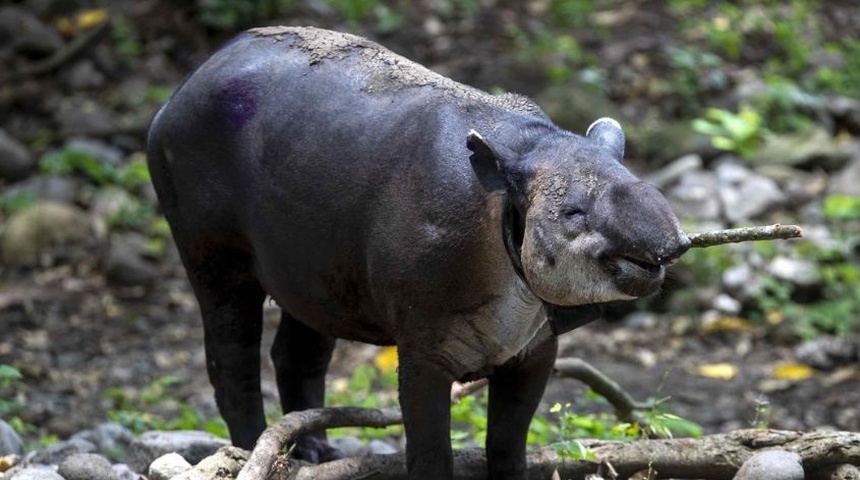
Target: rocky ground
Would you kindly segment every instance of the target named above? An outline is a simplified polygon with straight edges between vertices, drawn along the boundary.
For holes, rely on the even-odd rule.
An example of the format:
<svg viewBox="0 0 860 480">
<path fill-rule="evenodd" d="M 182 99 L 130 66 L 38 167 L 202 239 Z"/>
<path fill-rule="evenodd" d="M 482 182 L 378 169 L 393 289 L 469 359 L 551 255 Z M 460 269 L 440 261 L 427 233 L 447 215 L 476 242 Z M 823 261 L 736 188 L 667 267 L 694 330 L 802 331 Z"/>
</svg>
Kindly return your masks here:
<svg viewBox="0 0 860 480">
<path fill-rule="evenodd" d="M 166 2 L 114 2 L 106 24 L 73 17 L 84 5 L 72 10 L 58 2 L 26 1 L 0 7 L 0 41 L 0 67 L 0 333 L 0 361 L 21 371 L 22 381 L 0 386 L 0 414 L 30 426 L 26 441 L 54 434 L 58 439 L 83 438 L 91 444 L 68 449 L 82 453 L 127 451 L 131 431 L 103 424 L 112 412 L 146 412 L 176 419 L 187 405 L 202 419 L 217 415 L 206 378 L 198 311 L 167 233 L 153 214 L 156 203 L 150 186 L 135 180 L 147 122 L 169 90 L 228 33 L 195 24 L 192 7 L 175 8 Z M 835 94 L 816 106 L 819 122 L 802 134 L 771 137 L 755 165 L 733 155 L 720 153 L 687 129 L 679 136 L 673 123 L 650 124 L 656 112 L 671 112 L 678 99 L 666 94 L 640 100 L 641 81 L 660 73 L 659 64 L 641 59 L 678 40 L 667 31 L 646 43 L 621 40 L 601 44 L 586 34 L 582 42 L 599 50 L 614 78 L 609 102 L 571 84 L 539 89 L 535 74 L 503 52 L 517 42 L 509 36 L 493 36 L 489 24 L 509 16 L 537 15 L 503 3 L 469 19 L 450 23 L 426 1 L 407 22 L 415 28 L 381 32 L 340 21 L 318 1 L 287 20 L 364 32 L 441 72 L 488 89 L 499 86 L 531 94 L 561 124 L 579 133 L 596 116 L 611 115 L 631 121 L 631 167 L 663 189 L 692 232 L 746 224 L 799 223 L 808 240 L 784 242 L 765 248 L 748 245 L 717 247 L 722 253 L 689 255 L 675 268 L 663 293 L 637 306 L 612 306 L 606 319 L 563 337 L 562 355 L 584 357 L 639 399 L 668 397 L 672 412 L 702 425 L 707 434 L 758 424 L 785 429 L 860 429 L 860 376 L 857 369 L 860 341 L 856 336 L 821 336 L 805 342 L 783 317 L 778 295 L 759 323 L 746 321 L 751 312 L 762 312 L 761 300 L 773 279 L 790 286 L 797 302 L 814 302 L 829 285 L 806 252 L 837 250 L 843 259 L 858 262 L 857 225 L 836 224 L 823 213 L 825 199 L 830 195 L 860 196 L 860 103 Z M 372 363 L 377 349 L 343 342 L 331 370 L 331 382 L 349 375 L 357 365 Z M 723 105 L 736 105 L 762 84 L 742 68 L 727 68 L 732 81 L 720 95 Z M 644 6 L 640 15 L 618 20 L 610 26 L 640 40 L 662 22 Z M 542 408 L 582 398 L 583 386 L 571 379 L 553 379 Z M 84 160 L 55 155 L 52 173 L 38 174 L 37 163 L 47 152 L 82 151 L 102 165 L 95 168 Z M 277 403 L 271 368 L 264 358 L 264 395 L 271 406 Z M 266 341 L 270 343 L 278 316 L 273 307 L 266 313 Z M 846 13 L 834 28 L 852 29 L 857 16 Z M 4 412 L 4 401 L 24 404 Z M 61 464 L 63 452 L 43 463 Z M 125 470 L 113 472 L 123 478 L 135 478 Z"/>
</svg>

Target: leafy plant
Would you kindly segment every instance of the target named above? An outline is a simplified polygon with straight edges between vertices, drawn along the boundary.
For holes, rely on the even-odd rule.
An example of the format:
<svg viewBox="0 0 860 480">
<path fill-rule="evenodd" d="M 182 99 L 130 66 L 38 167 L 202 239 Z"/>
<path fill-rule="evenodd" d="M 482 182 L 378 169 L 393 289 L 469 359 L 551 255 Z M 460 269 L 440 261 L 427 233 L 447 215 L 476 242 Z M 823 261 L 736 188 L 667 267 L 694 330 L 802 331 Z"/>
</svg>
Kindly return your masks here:
<svg viewBox="0 0 860 480">
<path fill-rule="evenodd" d="M 0 196 L 0 212 L 11 214 L 24 209 L 36 203 L 39 198 L 38 194 L 32 191 L 23 190 L 10 194 Z"/>
<path fill-rule="evenodd" d="M 209 27 L 225 30 L 233 30 L 246 27 L 277 15 L 282 15 L 292 12 L 299 4 L 298 0 L 205 0 L 199 2 L 198 21 Z"/>
<path fill-rule="evenodd" d="M 647 400 L 652 406 L 643 416 L 643 423 L 618 422 L 614 416 L 604 412 L 579 414 L 573 412 L 569 403 L 563 405 L 557 402 L 549 411 L 559 415 L 558 440 L 550 445 L 561 458 L 594 460 L 595 456 L 577 439 L 633 440 L 652 437 L 671 438 L 675 435 L 698 437 L 702 435 L 702 428 L 697 424 L 669 412 L 667 399 L 652 399 Z M 589 389 L 585 399 L 604 406 L 607 401 Z"/>
<path fill-rule="evenodd" d="M 205 417 L 200 413 L 194 410 L 187 402 L 173 398 L 170 393 L 170 387 L 178 382 L 178 378 L 171 376 L 166 376 L 154 380 L 139 391 L 133 391 L 119 387 L 108 388 L 102 396 L 114 404 L 114 408 L 107 413 L 109 418 L 138 434 L 148 430 L 203 430 L 225 438 L 229 436 L 226 425 L 220 417 Z M 158 413 L 150 413 L 158 410 L 178 412 L 178 414 L 168 417 Z"/>
<path fill-rule="evenodd" d="M 741 106 L 740 112 L 736 113 L 721 109 L 710 108 L 705 111 L 705 117 L 694 119 L 692 123 L 693 129 L 698 132 L 710 136 L 713 146 L 718 149 L 736 153 L 745 158 L 751 158 L 757 152 L 767 133 L 762 123 L 762 119 L 758 112 L 747 106 Z"/>
<path fill-rule="evenodd" d="M 127 189 L 134 189 L 149 182 L 150 178 L 145 158 L 140 156 L 121 166 L 115 166 L 102 161 L 90 153 L 75 149 L 64 149 L 50 152 L 42 156 L 39 163 L 42 173 L 51 174 L 81 174 L 99 186 L 108 185 L 117 185 Z"/>
<path fill-rule="evenodd" d="M 7 416 L 19 411 L 23 406 L 22 402 L 17 398 L 20 393 L 26 390 L 26 386 L 23 381 L 23 377 L 19 370 L 10 365 L 4 364 L 0 364 L 0 389 L 4 394 L 0 396 L 0 415 Z"/>
</svg>

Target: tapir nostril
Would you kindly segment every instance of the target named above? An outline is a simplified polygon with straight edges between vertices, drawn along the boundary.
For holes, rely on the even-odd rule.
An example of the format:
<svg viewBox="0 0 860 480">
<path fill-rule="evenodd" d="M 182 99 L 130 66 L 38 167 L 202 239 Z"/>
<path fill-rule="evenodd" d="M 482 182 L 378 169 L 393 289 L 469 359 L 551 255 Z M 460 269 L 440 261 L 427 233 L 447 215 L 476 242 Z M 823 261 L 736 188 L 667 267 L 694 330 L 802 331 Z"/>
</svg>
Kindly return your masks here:
<svg viewBox="0 0 860 480">
<path fill-rule="evenodd" d="M 659 256 L 657 260 L 662 265 L 670 265 L 675 263 L 680 256 L 681 256 L 691 248 L 691 242 L 687 236 L 683 232 L 674 248 L 667 249 L 669 251 Z"/>
</svg>

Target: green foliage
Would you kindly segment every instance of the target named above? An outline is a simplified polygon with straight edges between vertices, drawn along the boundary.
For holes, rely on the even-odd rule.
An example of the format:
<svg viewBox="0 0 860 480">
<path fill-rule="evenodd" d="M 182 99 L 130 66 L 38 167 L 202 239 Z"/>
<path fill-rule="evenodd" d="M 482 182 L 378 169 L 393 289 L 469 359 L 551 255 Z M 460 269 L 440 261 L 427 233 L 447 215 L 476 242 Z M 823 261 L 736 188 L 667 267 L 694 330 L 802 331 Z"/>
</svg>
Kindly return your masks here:
<svg viewBox="0 0 860 480">
<path fill-rule="evenodd" d="M 754 98 L 753 106 L 765 120 L 769 131 L 784 133 L 807 130 L 812 124 L 813 120 L 810 116 L 815 110 L 825 107 L 825 100 L 820 96 L 812 94 L 800 88 L 796 83 L 789 79 L 778 75 L 765 75 L 767 87 L 763 93 Z"/>
<path fill-rule="evenodd" d="M 150 182 L 150 176 L 145 156 L 141 154 L 133 155 L 130 161 L 118 166 L 101 161 L 93 155 L 85 151 L 73 149 L 63 149 L 46 153 L 40 160 L 40 170 L 46 174 L 80 175 L 92 182 L 95 187 L 117 186 L 132 193 Z M 132 195 L 129 200 L 120 205 L 119 210 L 107 218 L 107 225 L 114 230 L 130 229 L 149 232 L 159 219 L 154 208 L 142 199 Z M 0 202 L 0 209 L 4 206 Z"/>
<path fill-rule="evenodd" d="M 453 448 L 464 448 L 474 446 L 484 447 L 486 441 L 487 427 L 487 416 L 488 392 L 485 388 L 480 397 L 472 396 L 463 397 L 459 402 L 452 405 L 451 412 L 452 427 L 451 432 L 451 440 Z"/>
<path fill-rule="evenodd" d="M 122 15 L 113 15 L 110 20 L 111 22 L 111 34 L 115 51 L 120 56 L 137 56 L 141 55 L 145 52 L 145 48 L 143 44 L 140 40 L 134 23 Z"/>
<path fill-rule="evenodd" d="M 171 386 L 180 381 L 177 377 L 165 376 L 155 380 L 138 391 L 118 387 L 108 388 L 102 396 L 113 403 L 113 408 L 108 413 L 109 418 L 138 434 L 148 430 L 203 430 L 225 438 L 229 436 L 226 425 L 220 417 L 205 417 L 190 406 L 187 402 L 173 398 L 170 392 Z M 152 411 L 168 411 L 174 414 L 168 417 Z"/>
<path fill-rule="evenodd" d="M 674 93 L 680 96 L 683 101 L 681 114 L 693 114 L 699 111 L 703 103 L 703 93 L 713 89 L 723 89 L 729 81 L 721 69 L 725 63 L 720 57 L 712 53 L 702 51 L 693 47 L 671 47 L 667 50 L 668 60 L 672 70 L 668 79 L 668 88 Z"/>
<path fill-rule="evenodd" d="M 671 438 L 676 435 L 698 437 L 703 433 L 702 427 L 697 424 L 669 412 L 666 399 L 652 399 L 647 400 L 652 407 L 644 413 L 643 423 L 618 422 L 614 416 L 604 412 L 581 414 L 573 413 L 570 403 L 563 405 L 556 403 L 549 411 L 559 415 L 558 440 L 550 445 L 560 457 L 578 460 L 596 460 L 594 455 L 577 439 L 633 440 L 656 437 L 663 438 Z M 604 406 L 607 401 L 589 389 L 586 399 Z"/>
<path fill-rule="evenodd" d="M 39 163 L 42 173 L 49 174 L 81 174 L 99 186 L 110 185 L 117 185 L 126 189 L 133 189 L 148 183 L 150 178 L 145 158 L 139 157 L 119 167 L 101 161 L 93 155 L 85 151 L 73 149 L 64 149 L 50 152 L 42 156 Z"/>
<path fill-rule="evenodd" d="M 753 417 L 750 422 L 753 428 L 762 429 L 768 428 L 768 419 L 771 411 L 770 406 L 771 408 L 770 402 L 762 396 L 761 396 L 755 400 L 756 405 Z"/>
<path fill-rule="evenodd" d="M 23 381 L 23 377 L 19 370 L 7 364 L 0 364 L 0 392 L 4 392 L 0 397 L 0 415 L 5 417 L 19 411 L 23 406 L 20 400 L 17 398 L 19 393 L 26 390 L 26 386 Z"/>
<path fill-rule="evenodd" d="M 855 98 L 860 97 L 860 38 L 847 38 L 826 46 L 827 50 L 841 56 L 842 64 L 837 67 L 824 66 L 816 71 L 813 85 L 821 92 L 834 91 L 842 95 Z"/>
<path fill-rule="evenodd" d="M 800 242 L 794 251 L 814 262 L 816 271 L 821 279 L 821 285 L 813 300 L 797 298 L 797 288 L 791 283 L 760 272 L 762 287 L 756 297 L 756 308 L 750 315 L 752 319 L 788 325 L 793 333 L 804 339 L 814 338 L 822 334 L 851 335 L 860 331 L 860 266 L 853 260 L 845 242 L 838 242 L 831 248 L 823 248 L 810 242 Z M 849 238 L 856 233 L 857 222 L 860 218 L 860 197 L 846 196 L 829 196 L 823 203 L 822 212 L 837 238 Z M 766 258 L 775 256 L 775 252 L 760 252 Z"/>
<path fill-rule="evenodd" d="M 300 4 L 299 0 L 204 0 L 199 2 L 198 21 L 204 25 L 212 28 L 224 30 L 234 30 L 251 26 L 275 16 L 289 14 Z"/>
<path fill-rule="evenodd" d="M 0 196 L 0 212 L 10 214 L 20 211 L 36 203 L 39 199 L 38 194 L 32 191 L 23 190 L 11 194 L 7 194 Z"/>
<path fill-rule="evenodd" d="M 822 208 L 822 212 L 825 218 L 829 220 L 839 221 L 850 220 L 856 220 L 860 219 L 860 196 L 855 196 L 833 195 L 825 199 Z"/>
<path fill-rule="evenodd" d="M 54 435 L 44 435 L 37 426 L 25 422 L 19 415 L 25 409 L 26 393 L 28 388 L 20 371 L 16 368 L 7 364 L 0 364 L 0 416 L 20 435 L 24 438 L 27 449 L 34 449 L 47 446 L 57 442 L 58 438 Z"/>
<path fill-rule="evenodd" d="M 762 143 L 767 132 L 762 123 L 762 118 L 758 112 L 747 106 L 742 106 L 738 114 L 721 109 L 710 108 L 705 111 L 705 117 L 694 119 L 692 123 L 693 129 L 698 132 L 710 136 L 713 146 L 718 149 L 736 153 L 745 158 L 753 157 Z"/>
<path fill-rule="evenodd" d="M 382 371 L 372 365 L 360 365 L 353 372 L 350 378 L 344 381 L 338 382 L 326 391 L 326 406 L 350 406 L 370 408 L 398 407 L 397 388 L 398 383 L 395 371 Z M 363 436 L 371 438 L 382 438 L 402 432 L 402 427 L 394 426 L 386 429 L 376 429 L 344 428 L 332 429 L 328 431 L 330 436 L 348 435 Z"/>
</svg>

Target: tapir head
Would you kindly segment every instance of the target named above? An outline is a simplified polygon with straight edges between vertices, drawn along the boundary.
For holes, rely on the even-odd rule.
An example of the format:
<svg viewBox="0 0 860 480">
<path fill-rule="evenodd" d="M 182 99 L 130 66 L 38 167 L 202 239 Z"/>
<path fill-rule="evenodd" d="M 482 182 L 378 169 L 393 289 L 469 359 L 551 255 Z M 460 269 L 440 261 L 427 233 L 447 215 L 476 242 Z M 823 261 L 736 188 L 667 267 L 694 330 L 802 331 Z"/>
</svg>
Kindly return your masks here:
<svg viewBox="0 0 860 480">
<path fill-rule="evenodd" d="M 655 293 L 662 283 L 666 266 L 672 263 L 691 246 L 667 200 L 655 187 L 636 178 L 622 163 L 625 139 L 620 125 L 612 119 L 604 118 L 594 122 L 583 138 L 548 125 L 535 124 L 521 128 L 527 141 L 505 141 L 470 131 L 467 141 L 473 168 L 481 184 L 490 192 L 510 195 L 518 213 L 522 269 L 531 290 L 544 301 L 558 305 L 578 305 L 639 297 Z"/>
</svg>

